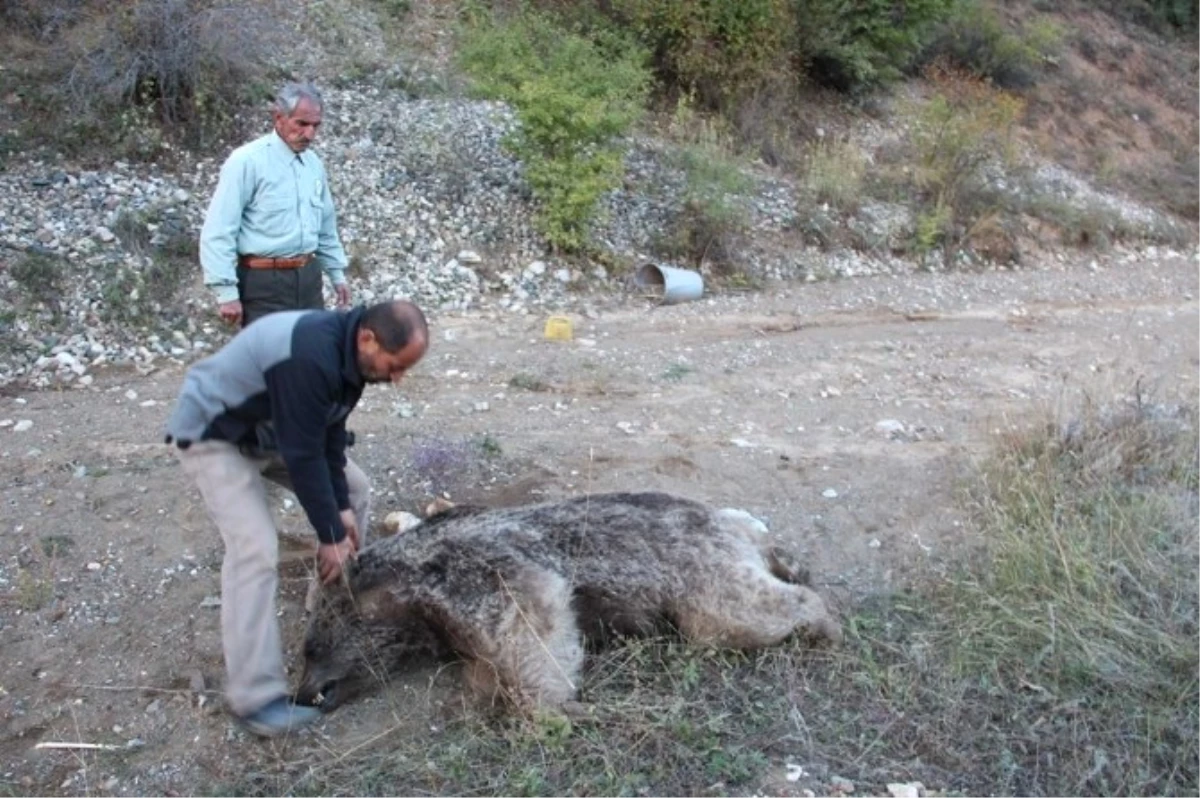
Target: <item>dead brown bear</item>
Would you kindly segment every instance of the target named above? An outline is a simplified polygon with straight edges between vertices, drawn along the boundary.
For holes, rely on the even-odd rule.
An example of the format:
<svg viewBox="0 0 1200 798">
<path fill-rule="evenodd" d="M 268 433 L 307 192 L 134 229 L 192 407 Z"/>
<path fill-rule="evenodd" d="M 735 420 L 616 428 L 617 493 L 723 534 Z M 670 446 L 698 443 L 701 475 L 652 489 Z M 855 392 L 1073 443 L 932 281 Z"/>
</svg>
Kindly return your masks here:
<svg viewBox="0 0 1200 798">
<path fill-rule="evenodd" d="M 694 501 L 660 493 L 612 493 L 507 509 L 456 507 L 431 518 L 407 532 L 366 546 L 349 572 L 348 583 L 324 590 L 306 633 L 304 674 L 297 699 L 332 709 L 377 681 L 378 668 L 397 669 L 419 656 L 463 658 L 470 687 L 487 698 L 503 697 L 519 708 L 560 707 L 575 698 L 586 644 L 611 634 L 644 635 L 674 629 L 690 642 L 721 647 L 752 648 L 775 645 L 796 631 L 826 641 L 840 641 L 841 631 L 820 597 L 807 586 L 807 574 L 781 549 L 769 543 L 764 524 L 741 510 L 715 510 Z"/>
</svg>

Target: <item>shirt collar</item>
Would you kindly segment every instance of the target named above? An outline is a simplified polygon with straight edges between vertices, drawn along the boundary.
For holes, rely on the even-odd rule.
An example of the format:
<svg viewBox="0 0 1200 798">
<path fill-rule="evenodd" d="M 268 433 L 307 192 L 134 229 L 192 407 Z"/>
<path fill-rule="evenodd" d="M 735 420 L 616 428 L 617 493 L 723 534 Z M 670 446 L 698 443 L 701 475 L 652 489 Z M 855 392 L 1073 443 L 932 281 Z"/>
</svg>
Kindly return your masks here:
<svg viewBox="0 0 1200 798">
<path fill-rule="evenodd" d="M 356 387 L 361 387 L 365 381 L 359 369 L 358 362 L 357 335 L 361 319 L 365 312 L 365 306 L 359 306 L 343 314 L 343 323 L 345 327 L 343 349 L 342 377 L 348 383 Z"/>
<path fill-rule="evenodd" d="M 271 137 L 271 142 L 272 148 L 279 152 L 283 160 L 290 164 L 293 159 L 298 160 L 305 165 L 307 164 L 303 157 L 304 153 L 298 153 L 294 152 L 276 131 L 272 130 Z"/>
</svg>

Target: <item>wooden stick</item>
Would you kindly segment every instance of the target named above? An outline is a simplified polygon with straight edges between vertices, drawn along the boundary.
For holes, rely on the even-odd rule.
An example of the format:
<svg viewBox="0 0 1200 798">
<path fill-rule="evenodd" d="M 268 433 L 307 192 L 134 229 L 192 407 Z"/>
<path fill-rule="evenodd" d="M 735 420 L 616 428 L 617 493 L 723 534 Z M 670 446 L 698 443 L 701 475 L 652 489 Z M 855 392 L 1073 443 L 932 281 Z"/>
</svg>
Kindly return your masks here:
<svg viewBox="0 0 1200 798">
<path fill-rule="evenodd" d="M 107 744 L 101 744 L 65 742 L 40 742 L 35 745 L 35 749 L 69 749 L 92 750 L 103 750 L 110 751 L 123 750 L 123 746 L 119 746 Z"/>
</svg>

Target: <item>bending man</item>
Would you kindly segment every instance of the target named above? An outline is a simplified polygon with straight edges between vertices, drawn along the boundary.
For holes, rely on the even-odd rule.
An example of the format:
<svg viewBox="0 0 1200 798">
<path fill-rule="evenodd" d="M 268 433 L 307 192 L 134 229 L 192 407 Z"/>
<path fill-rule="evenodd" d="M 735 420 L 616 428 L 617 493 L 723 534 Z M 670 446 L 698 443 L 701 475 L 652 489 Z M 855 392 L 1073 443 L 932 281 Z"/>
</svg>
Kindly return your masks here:
<svg viewBox="0 0 1200 798">
<path fill-rule="evenodd" d="M 409 301 L 394 301 L 349 311 L 296 311 L 275 313 L 242 330 L 222 350 L 190 367 L 167 427 L 167 442 L 176 445 L 184 470 L 192 477 L 224 542 L 221 623 L 227 676 L 226 693 L 230 709 L 252 732 L 271 737 L 317 719 L 319 710 L 294 705 L 289 697 L 276 610 L 278 542 L 263 483 L 264 476 L 294 491 L 318 537 L 318 573 L 324 584 L 339 579 L 345 560 L 354 556 L 366 533 L 370 487 L 364 472 L 347 457 L 346 419 L 358 402 L 366 383 L 397 382 L 426 354 L 429 336 L 424 314 Z"/>
</svg>

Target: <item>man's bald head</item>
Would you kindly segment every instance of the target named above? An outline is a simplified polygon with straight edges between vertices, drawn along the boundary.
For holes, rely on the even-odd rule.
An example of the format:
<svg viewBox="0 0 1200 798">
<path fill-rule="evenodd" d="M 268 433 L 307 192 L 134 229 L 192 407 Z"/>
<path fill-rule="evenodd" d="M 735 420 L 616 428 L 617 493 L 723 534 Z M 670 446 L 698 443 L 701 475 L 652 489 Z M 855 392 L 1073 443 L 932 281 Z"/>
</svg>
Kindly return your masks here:
<svg viewBox="0 0 1200 798">
<path fill-rule="evenodd" d="M 428 326 L 425 316 L 418 306 L 408 300 L 395 300 L 376 304 L 367 308 L 360 322 L 360 329 L 370 330 L 374 335 L 377 342 L 384 351 L 394 353 L 405 347 L 416 337 L 428 345 Z"/>
<path fill-rule="evenodd" d="M 421 359 L 427 350 L 429 341 L 428 326 L 423 312 L 414 304 L 406 300 L 395 300 L 374 305 L 366 309 L 360 321 L 356 338 L 359 370 L 367 382 L 399 381 L 407 371 Z"/>
</svg>

